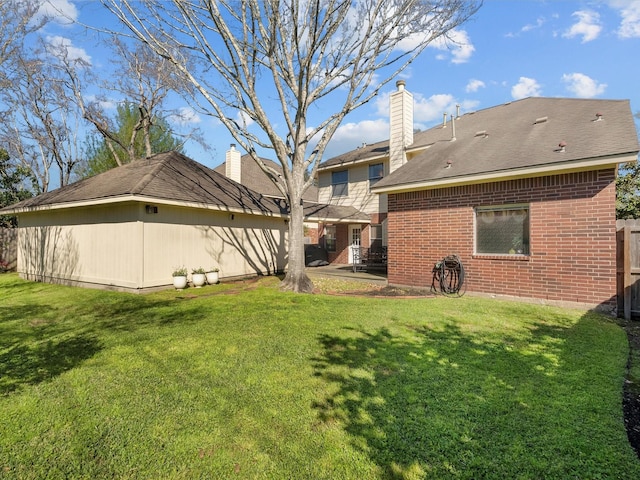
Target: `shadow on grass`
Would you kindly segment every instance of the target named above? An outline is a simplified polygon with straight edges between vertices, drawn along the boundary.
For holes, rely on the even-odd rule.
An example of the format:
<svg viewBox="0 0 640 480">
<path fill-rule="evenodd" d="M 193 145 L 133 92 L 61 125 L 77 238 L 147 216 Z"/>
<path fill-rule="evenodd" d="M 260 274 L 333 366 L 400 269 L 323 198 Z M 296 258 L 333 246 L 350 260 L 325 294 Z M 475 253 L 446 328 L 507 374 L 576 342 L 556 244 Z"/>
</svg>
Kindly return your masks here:
<svg viewBox="0 0 640 480">
<path fill-rule="evenodd" d="M 185 324 L 197 321 L 209 313 L 204 307 L 188 298 L 148 296 L 82 289 L 64 290 L 71 287 L 45 286 L 44 290 L 53 289 L 54 295 L 44 294 L 31 297 L 28 304 L 14 304 L 0 310 L 0 395 L 11 393 L 17 389 L 49 380 L 79 365 L 99 352 L 118 335 L 118 343 L 137 342 L 135 333 L 142 329 L 167 327 L 177 323 Z M 20 280 L 8 281 L 2 283 L 3 294 L 10 298 L 19 299 L 23 292 L 34 293 L 41 285 Z M 64 294 L 58 295 L 61 290 Z"/>
<path fill-rule="evenodd" d="M 453 323 L 436 329 L 425 326 L 408 326 L 405 332 L 392 334 L 388 329 L 348 331 L 339 336 L 324 335 L 319 338 L 324 354 L 315 360 L 315 373 L 335 388 L 334 393 L 314 404 L 321 425 L 339 425 L 351 436 L 354 446 L 364 452 L 384 470 L 386 478 L 514 478 L 567 478 L 581 472 L 579 462 L 588 457 L 588 432 L 590 428 L 598 429 L 597 420 L 593 426 L 581 417 L 582 400 L 574 413 L 572 409 L 573 391 L 581 389 L 592 380 L 588 365 L 593 359 L 580 363 L 581 348 L 567 345 L 575 326 L 567 327 L 535 323 L 513 337 L 492 338 L 465 332 Z M 548 457 L 552 452 L 558 459 Z"/>
<path fill-rule="evenodd" d="M 80 363 L 91 357 L 101 349 L 100 342 L 93 336 L 77 335 L 69 338 L 51 340 L 43 342 L 16 345 L 0 354 L 0 395 L 7 394 L 23 386 L 36 384 L 50 379 L 72 369 Z"/>
</svg>

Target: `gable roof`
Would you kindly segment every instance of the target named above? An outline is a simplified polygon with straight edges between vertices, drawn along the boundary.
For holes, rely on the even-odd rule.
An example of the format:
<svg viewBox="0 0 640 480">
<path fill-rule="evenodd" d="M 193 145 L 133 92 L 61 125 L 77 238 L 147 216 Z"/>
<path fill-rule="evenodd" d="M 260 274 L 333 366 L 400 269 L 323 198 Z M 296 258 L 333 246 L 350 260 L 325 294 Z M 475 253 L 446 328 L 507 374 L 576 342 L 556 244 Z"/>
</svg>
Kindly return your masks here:
<svg viewBox="0 0 640 480">
<path fill-rule="evenodd" d="M 283 198 L 282 192 L 278 188 L 265 172 L 263 171 L 249 154 L 246 154 L 241 157 L 241 183 L 249 188 L 266 196 L 279 198 Z M 303 195 L 304 201 L 314 202 L 318 202 L 318 189 L 315 185 L 311 185 Z M 282 175 L 282 166 L 271 160 L 260 158 L 264 163 Z M 213 169 L 222 175 L 226 175 L 226 162 L 223 163 Z"/>
<path fill-rule="evenodd" d="M 212 209 L 268 215 L 285 215 L 288 211 L 279 203 L 227 178 L 195 161 L 177 152 L 168 152 L 155 155 L 147 159 L 141 159 L 103 173 L 23 201 L 1 210 L 2 213 L 13 214 L 43 209 L 64 208 L 128 201 L 150 201 Z"/>
<path fill-rule="evenodd" d="M 372 190 L 378 193 L 393 191 L 404 191 L 465 183 L 474 183 L 515 177 L 536 176 L 614 166 L 622 162 L 635 161 L 639 150 L 638 138 L 628 100 L 561 99 L 534 97 L 513 102 L 461 116 L 445 128 L 441 125 L 415 135 L 413 144 L 407 151 L 409 161 L 376 184 Z M 451 139 L 455 130 L 455 140 Z"/>
</svg>

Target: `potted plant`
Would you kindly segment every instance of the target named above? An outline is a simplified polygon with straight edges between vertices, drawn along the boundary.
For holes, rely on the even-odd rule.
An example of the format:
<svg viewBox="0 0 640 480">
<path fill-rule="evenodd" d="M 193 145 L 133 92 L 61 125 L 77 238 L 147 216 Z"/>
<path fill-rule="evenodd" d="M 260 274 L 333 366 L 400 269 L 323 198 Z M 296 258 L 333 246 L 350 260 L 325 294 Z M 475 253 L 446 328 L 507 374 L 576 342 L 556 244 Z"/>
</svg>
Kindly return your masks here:
<svg viewBox="0 0 640 480">
<path fill-rule="evenodd" d="M 198 288 L 202 287 L 206 282 L 206 273 L 204 268 L 200 267 L 199 268 L 193 269 L 192 272 L 192 281 L 195 287 Z"/>
<path fill-rule="evenodd" d="M 213 285 L 213 284 L 217 284 L 219 281 L 219 268 L 215 267 L 211 267 L 213 268 L 208 269 L 206 273 L 206 277 L 207 283 Z"/>
<path fill-rule="evenodd" d="M 184 266 L 174 269 L 172 274 L 173 278 L 173 284 L 176 289 L 180 290 L 184 289 L 187 285 L 187 270 Z"/>
</svg>

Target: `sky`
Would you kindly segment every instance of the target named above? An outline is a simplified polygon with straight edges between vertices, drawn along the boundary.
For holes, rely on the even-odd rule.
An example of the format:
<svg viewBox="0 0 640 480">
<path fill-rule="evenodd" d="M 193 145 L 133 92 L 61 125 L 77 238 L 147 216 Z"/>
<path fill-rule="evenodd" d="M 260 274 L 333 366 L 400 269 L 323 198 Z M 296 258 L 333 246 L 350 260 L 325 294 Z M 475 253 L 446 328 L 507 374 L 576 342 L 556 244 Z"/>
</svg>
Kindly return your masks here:
<svg viewBox="0 0 640 480">
<path fill-rule="evenodd" d="M 475 17 L 452 32 L 453 43 L 434 42 L 402 75 L 408 89 L 414 96 L 414 128 L 423 129 L 433 127 L 442 121 L 443 113 L 455 114 L 457 104 L 462 114 L 533 96 L 574 98 L 629 99 L 633 114 L 640 113 L 640 0 L 486 0 Z M 356 148 L 363 143 L 375 143 L 389 138 L 388 95 L 397 88 L 392 80 L 375 99 L 349 115 L 335 134 L 324 155 L 325 160 Z M 205 150 L 194 142 L 186 145 L 186 154 L 212 168 L 222 163 L 228 146 L 235 141 L 217 120 L 195 113 L 187 103 L 179 99 L 173 99 L 174 107 L 186 113 L 177 127 L 198 126 L 212 148 Z M 109 67 L 107 51 L 88 38 L 81 27 L 62 18 L 46 27 L 47 41 L 63 43 L 73 54 L 87 59 L 98 74 Z M 48 0 L 56 9 L 70 18 L 86 23 L 95 22 L 96 4 L 89 1 Z"/>
</svg>

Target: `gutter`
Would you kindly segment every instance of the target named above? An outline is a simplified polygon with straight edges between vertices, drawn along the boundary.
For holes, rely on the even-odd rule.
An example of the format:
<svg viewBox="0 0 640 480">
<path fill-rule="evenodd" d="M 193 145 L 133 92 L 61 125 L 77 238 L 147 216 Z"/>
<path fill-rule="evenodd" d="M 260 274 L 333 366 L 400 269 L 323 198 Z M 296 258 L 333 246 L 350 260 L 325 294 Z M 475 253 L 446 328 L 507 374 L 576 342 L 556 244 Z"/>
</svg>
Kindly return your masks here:
<svg viewBox="0 0 640 480">
<path fill-rule="evenodd" d="M 231 213 L 237 213 L 258 215 L 275 217 L 288 218 L 288 214 L 276 213 L 276 212 L 214 205 L 204 203 L 188 202 L 174 200 L 160 199 L 153 197 L 128 195 L 115 197 L 44 205 L 40 205 L 29 207 L 14 208 L 8 207 L 0 210 L 0 214 L 13 215 L 17 215 L 25 213 L 41 212 L 74 208 L 97 206 L 128 202 L 143 203 L 195 208 Z"/>
<path fill-rule="evenodd" d="M 546 176 L 583 171 L 597 170 L 616 167 L 622 163 L 633 162 L 637 161 L 637 152 L 626 155 L 617 155 L 597 159 L 576 161 L 570 164 L 566 162 L 559 164 L 522 168 L 514 170 L 506 170 L 447 178 L 406 183 L 388 186 L 375 186 L 371 189 L 372 193 L 380 194 L 387 193 L 402 193 L 415 191 L 467 185 L 534 177 Z"/>
</svg>

